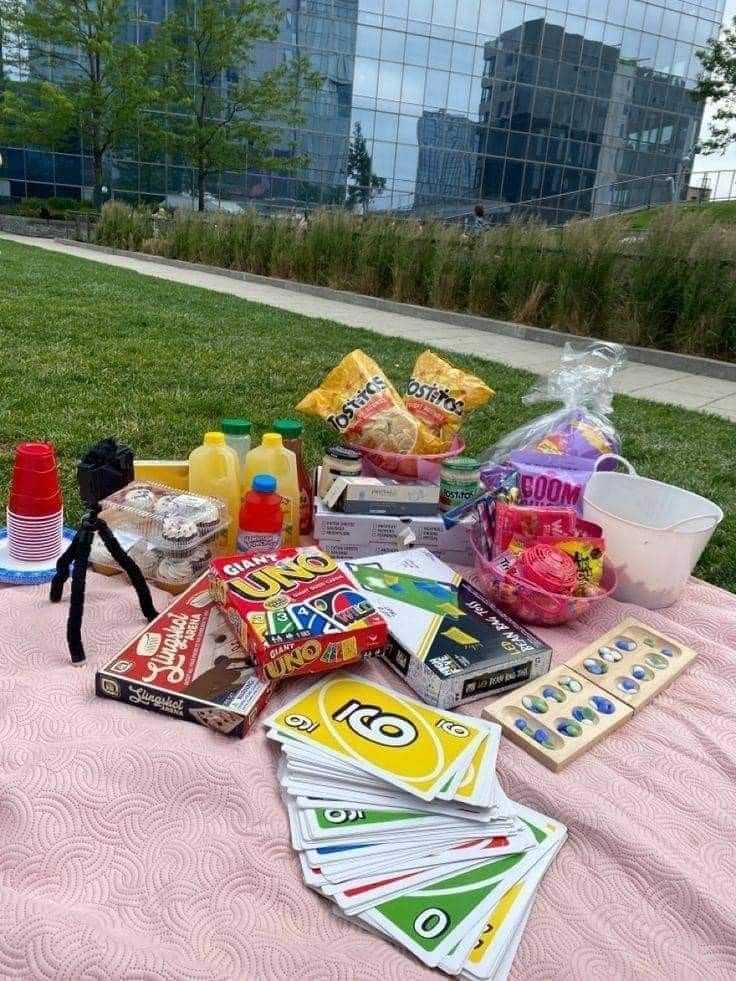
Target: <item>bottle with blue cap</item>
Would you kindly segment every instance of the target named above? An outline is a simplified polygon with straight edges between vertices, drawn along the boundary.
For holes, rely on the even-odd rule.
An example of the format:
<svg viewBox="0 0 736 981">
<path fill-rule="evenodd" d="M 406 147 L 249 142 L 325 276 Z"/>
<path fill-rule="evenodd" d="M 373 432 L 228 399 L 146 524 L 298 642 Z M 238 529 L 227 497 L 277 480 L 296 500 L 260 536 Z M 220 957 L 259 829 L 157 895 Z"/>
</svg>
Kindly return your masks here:
<svg viewBox="0 0 736 981">
<path fill-rule="evenodd" d="M 253 477 L 251 489 L 244 496 L 239 516 L 239 531 L 237 541 L 238 553 L 265 553 L 277 551 L 282 546 L 283 512 L 281 495 L 277 493 L 277 482 L 275 477 L 269 474 L 257 474 Z"/>
</svg>

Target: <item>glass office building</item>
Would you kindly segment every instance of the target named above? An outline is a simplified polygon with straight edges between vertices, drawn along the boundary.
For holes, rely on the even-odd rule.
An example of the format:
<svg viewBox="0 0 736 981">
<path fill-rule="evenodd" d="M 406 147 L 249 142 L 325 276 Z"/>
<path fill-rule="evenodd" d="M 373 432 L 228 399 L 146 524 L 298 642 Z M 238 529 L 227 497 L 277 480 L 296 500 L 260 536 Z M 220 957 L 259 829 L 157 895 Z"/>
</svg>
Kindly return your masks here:
<svg viewBox="0 0 736 981">
<path fill-rule="evenodd" d="M 686 181 L 695 151 L 703 109 L 689 97 L 700 67 L 694 52 L 719 31 L 725 0 L 537 0 L 536 4 L 507 0 L 282 0 L 285 14 L 279 41 L 259 48 L 257 64 L 266 67 L 296 53 L 308 55 L 323 77 L 322 89 L 306 106 L 306 124 L 283 135 L 283 152 L 293 141 L 310 162 L 302 173 L 259 172 L 244 159 L 243 172 L 219 175 L 210 182 L 210 191 L 223 199 L 264 204 L 332 204 L 344 201 L 350 133 L 359 121 L 373 160 L 373 172 L 386 180 L 373 208 L 451 216 L 482 202 L 487 209 L 574 192 L 580 212 L 602 210 L 628 179 L 666 175 Z M 86 195 L 91 181 L 82 146 L 67 154 L 10 148 L 0 174 L 14 195 Z M 156 200 L 191 190 L 191 174 L 180 160 L 147 157 L 141 141 L 109 160 L 109 186 L 115 197 Z M 165 13 L 167 0 L 139 0 L 133 39 L 145 39 Z M 227 76 L 237 78 L 238 65 Z"/>
</svg>

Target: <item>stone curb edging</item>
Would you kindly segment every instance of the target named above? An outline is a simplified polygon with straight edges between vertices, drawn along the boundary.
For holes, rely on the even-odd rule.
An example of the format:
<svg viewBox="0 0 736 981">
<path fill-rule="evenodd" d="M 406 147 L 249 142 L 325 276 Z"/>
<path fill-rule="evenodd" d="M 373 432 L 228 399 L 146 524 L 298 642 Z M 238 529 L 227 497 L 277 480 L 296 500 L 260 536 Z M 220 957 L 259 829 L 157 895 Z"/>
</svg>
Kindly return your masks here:
<svg viewBox="0 0 736 981">
<path fill-rule="evenodd" d="M 570 341 L 593 341 L 597 338 L 570 334 L 555 329 L 543 328 L 394 301 L 295 281 L 263 276 L 225 268 L 66 239 L 55 239 L 59 243 L 71 247 L 126 257 L 167 266 L 214 274 L 260 285 L 269 286 L 391 313 L 464 327 L 559 347 Z M 632 362 L 713 378 L 736 382 L 736 363 L 723 362 L 708 358 L 628 345 L 624 345 Z"/>
</svg>

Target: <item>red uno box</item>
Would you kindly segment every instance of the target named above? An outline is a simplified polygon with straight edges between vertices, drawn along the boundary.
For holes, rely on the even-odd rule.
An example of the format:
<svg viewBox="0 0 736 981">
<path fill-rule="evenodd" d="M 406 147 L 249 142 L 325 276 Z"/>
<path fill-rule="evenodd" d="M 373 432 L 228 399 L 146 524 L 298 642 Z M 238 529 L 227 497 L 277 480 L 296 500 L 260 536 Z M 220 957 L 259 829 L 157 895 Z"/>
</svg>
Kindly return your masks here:
<svg viewBox="0 0 736 981">
<path fill-rule="evenodd" d="M 273 553 L 213 559 L 210 564 L 210 591 L 225 614 L 242 647 L 254 658 L 258 672 L 265 680 L 274 681 L 290 676 L 323 672 L 357 662 L 361 657 L 382 653 L 387 640 L 387 624 L 335 560 L 315 546 L 279 550 Z"/>
<path fill-rule="evenodd" d="M 228 629 L 224 617 L 210 596 L 206 573 L 196 581 L 96 674 L 96 692 L 98 696 L 114 699 L 174 717 L 197 723 L 228 735 L 243 737 L 266 704 L 275 686 L 258 678 L 251 659 L 246 655 Z"/>
</svg>

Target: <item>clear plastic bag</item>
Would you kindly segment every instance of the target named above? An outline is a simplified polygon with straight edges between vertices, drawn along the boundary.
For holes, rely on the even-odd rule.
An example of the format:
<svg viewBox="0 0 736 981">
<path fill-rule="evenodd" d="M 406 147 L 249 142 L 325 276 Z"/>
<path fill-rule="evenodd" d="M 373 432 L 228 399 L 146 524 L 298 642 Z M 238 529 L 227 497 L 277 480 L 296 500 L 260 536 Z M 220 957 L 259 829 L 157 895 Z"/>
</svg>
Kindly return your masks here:
<svg viewBox="0 0 736 981">
<path fill-rule="evenodd" d="M 563 407 L 535 418 L 505 436 L 484 454 L 481 475 L 485 486 L 491 486 L 501 472 L 511 469 L 520 472 L 519 484 L 523 502 L 530 505 L 561 505 L 582 507 L 582 491 L 599 457 L 604 454 L 619 454 L 621 449 L 620 439 L 610 419 L 613 395 L 612 378 L 627 365 L 626 351 L 620 344 L 593 342 L 579 348 L 568 342 L 563 349 L 559 366 L 545 378 L 540 378 L 523 398 L 525 404 L 549 401 L 563 402 Z"/>
</svg>

